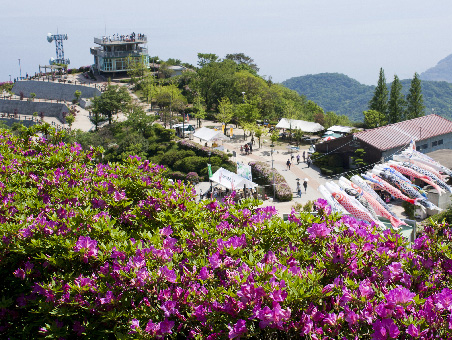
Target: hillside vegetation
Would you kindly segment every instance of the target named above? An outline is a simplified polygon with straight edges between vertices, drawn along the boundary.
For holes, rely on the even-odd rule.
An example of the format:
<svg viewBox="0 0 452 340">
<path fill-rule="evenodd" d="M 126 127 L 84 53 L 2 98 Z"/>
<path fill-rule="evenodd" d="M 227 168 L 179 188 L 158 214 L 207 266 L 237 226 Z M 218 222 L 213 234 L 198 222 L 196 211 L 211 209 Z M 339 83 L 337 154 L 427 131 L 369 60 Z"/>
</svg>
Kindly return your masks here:
<svg viewBox="0 0 452 340">
<path fill-rule="evenodd" d="M 101 163 L 103 148 L 84 149 L 78 144 L 63 144 L 64 133 L 55 134 L 48 126 L 36 126 L 15 136 L 0 128 L 0 194 L 2 198 L 0 240 L 0 338 L 5 339 L 340 339 L 451 339 L 452 277 L 452 231 L 448 224 L 437 224 L 418 230 L 416 242 L 410 244 L 395 231 L 385 230 L 350 217 L 332 213 L 325 200 L 315 202 L 316 215 L 292 213 L 287 222 L 276 216 L 275 207 L 258 207 L 259 202 L 249 199 L 235 205 L 234 193 L 221 202 L 207 200 L 196 203 L 194 188 L 179 181 L 169 182 L 164 176 L 165 169 L 137 156 L 126 157 L 122 162 Z"/>
<path fill-rule="evenodd" d="M 353 121 L 363 121 L 363 116 L 362 112 L 368 109 L 368 104 L 373 95 L 375 86 L 364 85 L 353 79 L 345 75 L 337 73 L 321 73 L 323 74 L 309 75 L 291 78 L 281 83 L 285 86 L 295 91 L 318 104 L 326 111 L 333 111 L 337 114 L 346 115 Z M 427 114 L 431 113 L 433 108 L 435 113 L 450 119 L 452 118 L 452 84 L 442 81 L 422 81 L 422 91 Z M 409 90 L 411 79 L 401 80 L 403 88 L 402 92 L 405 96 Z M 391 83 L 387 83 L 388 89 L 390 89 Z"/>
</svg>

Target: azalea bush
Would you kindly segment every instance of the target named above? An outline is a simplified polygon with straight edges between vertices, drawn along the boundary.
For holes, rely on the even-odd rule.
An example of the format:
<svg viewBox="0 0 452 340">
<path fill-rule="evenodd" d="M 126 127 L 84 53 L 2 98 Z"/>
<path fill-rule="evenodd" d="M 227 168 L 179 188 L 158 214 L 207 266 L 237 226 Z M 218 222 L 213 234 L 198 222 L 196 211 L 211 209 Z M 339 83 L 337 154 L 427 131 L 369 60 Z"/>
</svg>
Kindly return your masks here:
<svg viewBox="0 0 452 340">
<path fill-rule="evenodd" d="M 264 162 L 257 162 L 253 161 L 248 163 L 250 164 L 254 179 L 258 182 L 262 183 L 265 185 L 270 185 L 269 190 L 271 188 L 270 195 L 273 189 L 273 184 L 275 184 L 275 195 L 278 200 L 282 202 L 291 201 L 293 197 L 293 194 L 291 189 L 284 177 L 275 169 L 272 169 L 269 165 Z"/>
<path fill-rule="evenodd" d="M 60 135 L 45 131 L 48 139 L 35 135 L 35 128 L 23 130 L 19 138 L 4 130 L 0 132 L 0 218 L 1 222 L 0 263 L 0 335 L 4 338 L 37 338 L 148 339 L 155 338 L 232 339 L 236 338 L 273 339 L 299 338 L 314 339 L 446 339 L 452 337 L 452 229 L 446 224 L 428 226 L 418 234 L 418 238 L 412 246 L 396 232 L 358 221 L 351 217 L 333 214 L 324 200 L 315 202 L 317 215 L 292 213 L 287 223 L 277 216 L 273 207 L 259 208 L 251 200 L 235 205 L 233 194 L 220 206 L 215 200 L 196 203 L 193 188 L 179 181 L 172 183 L 162 176 L 162 167 L 133 156 L 121 163 L 99 164 L 101 149 L 82 150 L 78 144 L 62 144 Z"/>
</svg>

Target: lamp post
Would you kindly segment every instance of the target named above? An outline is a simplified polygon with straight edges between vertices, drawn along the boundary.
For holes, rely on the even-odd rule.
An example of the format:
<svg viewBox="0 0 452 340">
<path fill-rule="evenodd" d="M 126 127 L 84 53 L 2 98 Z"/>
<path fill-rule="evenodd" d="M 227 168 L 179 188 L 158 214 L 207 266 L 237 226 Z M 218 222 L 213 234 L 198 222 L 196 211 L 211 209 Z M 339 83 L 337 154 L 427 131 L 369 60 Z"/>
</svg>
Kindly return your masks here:
<svg viewBox="0 0 452 340">
<path fill-rule="evenodd" d="M 272 177 L 273 193 L 273 202 L 275 199 L 275 188 L 274 171 L 274 161 L 273 157 L 274 149 L 273 150 L 274 146 L 272 143 L 270 146 L 271 147 L 272 165 Z"/>
<path fill-rule="evenodd" d="M 22 77 L 21 76 L 21 66 L 20 61 L 21 59 L 20 58 L 18 59 L 19 63 L 20 75 L 19 79 L 20 81 Z"/>
<path fill-rule="evenodd" d="M 11 83 L 11 75 L 9 75 L 10 81 Z"/>
<path fill-rule="evenodd" d="M 245 93 L 247 92 L 242 92 L 243 99 L 243 103 L 245 103 Z"/>
<path fill-rule="evenodd" d="M 211 200 L 213 197 L 213 184 L 210 178 L 210 175 L 209 177 L 210 184 L 210 188 Z M 209 161 L 209 166 L 211 166 L 210 163 L 211 151 L 208 151 Z"/>
<path fill-rule="evenodd" d="M 183 109 L 182 113 L 183 121 L 183 127 L 182 134 L 183 134 L 182 138 L 185 139 L 185 112 Z"/>
</svg>

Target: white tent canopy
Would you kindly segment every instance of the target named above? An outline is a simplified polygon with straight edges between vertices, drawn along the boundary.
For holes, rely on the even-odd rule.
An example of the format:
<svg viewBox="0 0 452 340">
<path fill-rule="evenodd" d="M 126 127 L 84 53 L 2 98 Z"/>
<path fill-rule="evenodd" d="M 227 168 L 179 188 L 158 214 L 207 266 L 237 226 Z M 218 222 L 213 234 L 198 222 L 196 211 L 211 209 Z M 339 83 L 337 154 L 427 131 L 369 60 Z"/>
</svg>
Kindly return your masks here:
<svg viewBox="0 0 452 340">
<path fill-rule="evenodd" d="M 299 120 L 290 119 L 282 118 L 279 122 L 275 127 L 278 128 L 288 129 L 301 130 L 301 131 L 313 133 L 324 130 L 324 127 L 318 123 Z"/>
<path fill-rule="evenodd" d="M 216 131 L 212 129 L 204 127 L 197 130 L 196 131 L 193 136 L 202 140 L 209 142 L 209 141 L 218 140 L 229 140 L 229 137 L 225 136 L 222 132 L 223 131 Z"/>
<path fill-rule="evenodd" d="M 338 126 L 334 125 L 336 126 L 332 126 L 326 130 L 329 131 L 340 133 L 350 133 L 353 129 L 353 127 L 345 126 Z"/>
<path fill-rule="evenodd" d="M 230 190 L 243 189 L 245 185 L 248 188 L 254 188 L 258 186 L 257 184 L 223 168 L 219 168 L 212 176 L 210 180 L 216 183 L 218 183 Z"/>
</svg>

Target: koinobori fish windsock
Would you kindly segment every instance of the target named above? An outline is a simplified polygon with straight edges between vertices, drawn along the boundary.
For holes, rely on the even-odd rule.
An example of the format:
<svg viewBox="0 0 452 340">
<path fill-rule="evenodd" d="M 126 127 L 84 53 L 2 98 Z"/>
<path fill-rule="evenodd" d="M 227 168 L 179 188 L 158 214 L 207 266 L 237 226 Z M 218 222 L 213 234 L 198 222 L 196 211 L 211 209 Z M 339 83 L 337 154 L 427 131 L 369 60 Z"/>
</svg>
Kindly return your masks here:
<svg viewBox="0 0 452 340">
<path fill-rule="evenodd" d="M 349 181 L 344 177 L 340 177 L 339 180 L 339 184 L 346 193 L 350 196 L 355 198 L 371 215 L 375 220 L 378 220 L 377 214 L 374 209 L 372 205 L 370 204 L 368 200 L 365 199 L 362 189 L 357 189 L 353 187 L 352 186 L 350 181 Z"/>
<path fill-rule="evenodd" d="M 370 223 L 377 223 L 368 212 L 365 211 L 358 208 L 357 207 L 352 201 L 350 197 L 344 192 L 338 191 L 330 191 L 332 196 L 353 216 L 355 217 L 363 220 Z M 326 186 L 327 190 L 331 190 L 331 187 Z"/>
<path fill-rule="evenodd" d="M 426 175 L 424 175 L 410 168 L 404 166 L 400 163 L 392 161 L 390 161 L 389 164 L 390 167 L 407 176 L 409 176 L 413 178 L 417 178 L 430 185 L 434 187 L 440 195 L 444 192 L 446 191 L 443 189 L 437 184 L 433 181 L 433 179 Z"/>
<path fill-rule="evenodd" d="M 434 182 L 442 188 L 451 193 L 452 193 L 452 188 L 449 186 L 439 177 L 434 173 L 427 170 L 423 167 L 421 167 L 410 162 L 406 161 L 401 164 L 406 167 L 414 170 L 433 179 Z"/>
<path fill-rule="evenodd" d="M 433 168 L 427 163 L 425 162 L 421 162 L 406 155 L 400 154 L 402 155 L 394 155 L 393 158 L 394 160 L 402 162 L 408 162 L 421 168 L 432 173 L 441 180 L 443 181 L 444 180 L 444 176 L 440 174 L 440 172 Z"/>
<path fill-rule="evenodd" d="M 405 155 L 409 155 L 411 159 L 417 160 L 421 161 L 425 163 L 429 166 L 432 167 L 437 170 L 445 173 L 449 176 L 452 176 L 452 171 L 430 157 L 415 150 L 411 150 L 407 151 L 404 151 L 403 154 Z"/>
<path fill-rule="evenodd" d="M 395 214 L 387 204 L 387 203 L 383 201 L 379 195 L 365 182 L 366 181 L 357 175 L 355 175 L 351 177 L 352 184 L 353 183 L 358 186 L 362 189 L 369 194 L 378 202 L 394 217 L 396 217 L 396 215 Z"/>
<path fill-rule="evenodd" d="M 412 204 L 416 204 L 417 200 L 415 199 L 410 198 L 405 195 L 398 189 L 394 187 L 374 174 L 368 174 L 362 174 L 362 177 L 372 182 L 373 183 L 381 190 L 387 191 L 389 193 L 393 196 L 408 202 Z"/>
<path fill-rule="evenodd" d="M 346 211 L 334 198 L 331 194 L 323 185 L 319 185 L 318 190 L 329 204 L 333 212 L 338 213 L 346 213 Z"/>
<path fill-rule="evenodd" d="M 381 205 L 372 195 L 365 191 L 360 187 L 356 184 L 352 182 L 349 182 L 350 186 L 355 189 L 359 192 L 361 192 L 365 200 L 367 200 L 377 214 L 383 217 L 388 219 L 393 227 L 396 229 L 400 228 L 401 225 L 405 225 L 407 224 L 396 217 L 390 214 L 390 212 Z M 338 180 L 341 181 L 341 178 Z"/>
</svg>

